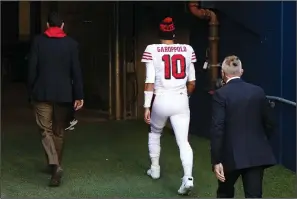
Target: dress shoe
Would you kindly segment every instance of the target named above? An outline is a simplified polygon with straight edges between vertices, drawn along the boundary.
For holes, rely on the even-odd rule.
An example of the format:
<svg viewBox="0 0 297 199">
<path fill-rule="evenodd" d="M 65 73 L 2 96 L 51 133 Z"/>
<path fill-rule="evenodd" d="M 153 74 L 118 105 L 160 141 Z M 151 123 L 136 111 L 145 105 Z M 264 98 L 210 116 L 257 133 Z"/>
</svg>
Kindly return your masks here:
<svg viewBox="0 0 297 199">
<path fill-rule="evenodd" d="M 57 165 L 46 165 L 48 166 L 44 168 L 41 172 L 47 174 L 52 175 L 55 170 L 56 166 Z"/>
<path fill-rule="evenodd" d="M 61 167 L 56 167 L 55 171 L 54 172 L 51 177 L 49 185 L 51 187 L 56 187 L 60 186 L 61 182 L 61 178 L 62 178 L 63 171 Z"/>
</svg>

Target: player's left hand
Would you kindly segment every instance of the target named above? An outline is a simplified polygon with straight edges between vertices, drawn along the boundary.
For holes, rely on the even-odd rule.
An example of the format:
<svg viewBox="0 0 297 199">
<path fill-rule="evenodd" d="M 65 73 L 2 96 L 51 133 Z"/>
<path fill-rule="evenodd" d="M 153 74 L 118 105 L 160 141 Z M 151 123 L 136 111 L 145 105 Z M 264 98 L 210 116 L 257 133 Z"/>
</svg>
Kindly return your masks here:
<svg viewBox="0 0 297 199">
<path fill-rule="evenodd" d="M 149 108 L 145 108 L 144 113 L 144 121 L 148 124 L 150 124 L 150 109 Z"/>
</svg>

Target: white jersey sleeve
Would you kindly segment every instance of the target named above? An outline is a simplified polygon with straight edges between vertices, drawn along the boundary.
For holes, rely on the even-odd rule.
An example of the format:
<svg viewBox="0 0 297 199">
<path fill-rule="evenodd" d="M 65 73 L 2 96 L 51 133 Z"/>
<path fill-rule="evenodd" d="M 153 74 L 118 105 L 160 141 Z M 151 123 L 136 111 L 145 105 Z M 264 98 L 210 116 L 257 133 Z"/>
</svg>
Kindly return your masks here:
<svg viewBox="0 0 297 199">
<path fill-rule="evenodd" d="M 188 79 L 187 81 L 195 81 L 196 80 L 195 71 L 194 64 L 192 63 L 191 62 L 189 70 Z"/>
<path fill-rule="evenodd" d="M 194 51 L 192 47 L 191 48 L 192 54 L 191 63 L 193 63 L 197 62 L 196 56 Z"/>
<path fill-rule="evenodd" d="M 192 47 L 190 46 L 189 45 L 191 56 L 191 63 L 189 67 L 189 72 L 187 81 L 195 81 L 196 79 L 195 72 L 195 68 L 193 63 L 197 62 L 196 56 L 194 51 Z"/>
<path fill-rule="evenodd" d="M 153 62 L 153 49 L 151 45 L 148 45 L 145 50 L 142 56 L 141 62 L 145 63 L 152 62 Z"/>
<path fill-rule="evenodd" d="M 153 62 L 153 53 L 152 46 L 150 45 L 148 45 L 145 50 L 142 56 L 141 62 L 142 62 L 146 64 L 146 74 L 145 83 L 155 83 L 155 68 Z"/>
<path fill-rule="evenodd" d="M 146 76 L 145 83 L 155 83 L 155 68 L 152 62 L 146 62 Z"/>
</svg>

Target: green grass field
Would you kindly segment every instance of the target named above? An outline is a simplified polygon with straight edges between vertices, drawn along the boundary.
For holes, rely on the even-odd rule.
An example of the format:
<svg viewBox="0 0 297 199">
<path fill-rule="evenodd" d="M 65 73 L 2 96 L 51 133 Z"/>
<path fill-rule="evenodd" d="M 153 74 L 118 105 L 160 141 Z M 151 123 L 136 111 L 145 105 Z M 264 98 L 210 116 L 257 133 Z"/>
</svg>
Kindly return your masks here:
<svg viewBox="0 0 297 199">
<path fill-rule="evenodd" d="M 149 162 L 147 150 L 147 126 L 140 122 L 131 121 L 121 122 L 112 121 L 96 124 L 79 124 L 75 130 L 66 134 L 66 145 L 63 164 L 65 176 L 61 187 L 55 188 L 47 187 L 49 176 L 41 171 L 45 165 L 45 158 L 35 124 L 5 127 L 2 131 L 2 186 L 1 191 L 4 196 L 9 197 L 48 198 L 78 198 L 111 197 L 178 197 L 177 192 L 181 182 L 182 172 L 178 149 L 175 142 L 175 138 L 168 131 L 163 134 L 161 160 L 162 175 L 161 179 L 154 181 L 145 175 Z M 194 151 L 194 171 L 195 189 L 190 197 L 215 197 L 216 187 L 216 179 L 211 171 L 208 141 L 191 135 L 190 141 Z M 276 166 L 266 171 L 264 183 L 264 197 L 296 197 L 296 174 L 279 166 Z M 240 179 L 236 185 L 236 197 L 243 197 L 242 185 Z"/>
</svg>

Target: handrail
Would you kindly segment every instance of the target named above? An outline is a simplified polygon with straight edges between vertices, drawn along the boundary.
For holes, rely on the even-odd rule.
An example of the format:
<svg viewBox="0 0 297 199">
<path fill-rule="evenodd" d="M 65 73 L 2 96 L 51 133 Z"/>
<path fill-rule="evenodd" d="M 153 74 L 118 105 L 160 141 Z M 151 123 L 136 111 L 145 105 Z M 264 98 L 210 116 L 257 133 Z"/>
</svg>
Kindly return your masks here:
<svg viewBox="0 0 297 199">
<path fill-rule="evenodd" d="M 266 96 L 268 100 L 272 100 L 281 102 L 287 104 L 291 105 L 296 107 L 296 102 L 285 99 L 280 97 L 272 96 Z"/>
</svg>

